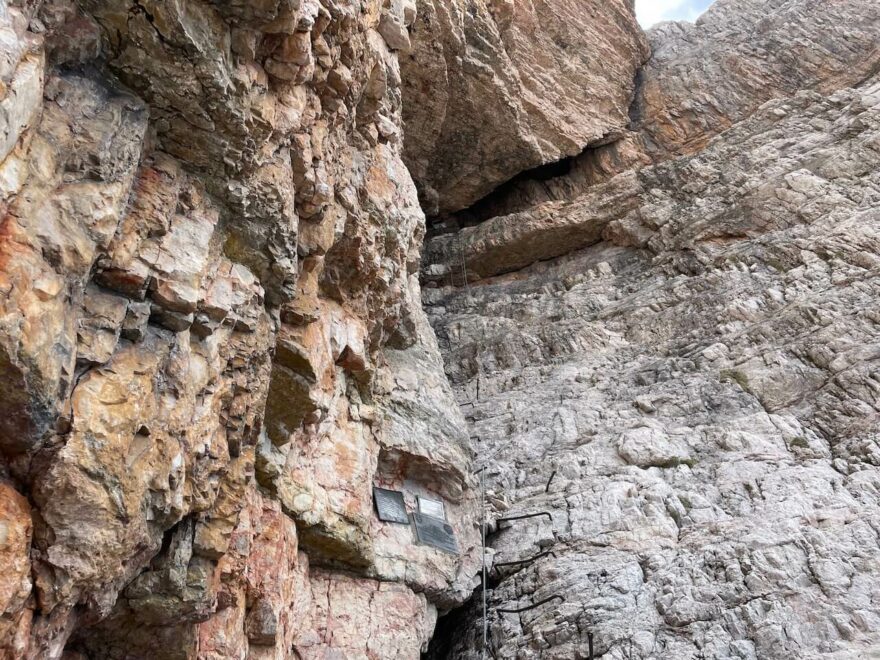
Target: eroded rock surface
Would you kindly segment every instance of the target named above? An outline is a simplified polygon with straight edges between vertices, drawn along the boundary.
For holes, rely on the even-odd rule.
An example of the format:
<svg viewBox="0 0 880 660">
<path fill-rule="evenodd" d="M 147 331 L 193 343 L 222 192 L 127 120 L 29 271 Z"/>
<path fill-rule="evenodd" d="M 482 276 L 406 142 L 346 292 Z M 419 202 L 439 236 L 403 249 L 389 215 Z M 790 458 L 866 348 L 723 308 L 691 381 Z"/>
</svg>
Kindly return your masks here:
<svg viewBox="0 0 880 660">
<path fill-rule="evenodd" d="M 664 23 L 649 32 L 652 57 L 640 73 L 639 89 L 633 109 L 634 129 L 641 134 L 647 151 L 655 160 L 691 153 L 703 148 L 710 138 L 750 115 L 767 100 L 790 96 L 805 88 L 827 93 L 862 83 L 876 73 L 880 64 L 880 50 L 877 45 L 880 5 L 870 1 L 823 2 L 819 0 L 792 2 L 788 0 L 718 0 L 694 24 L 683 22 Z"/>
<path fill-rule="evenodd" d="M 421 192 L 422 201 L 429 215 L 453 212 L 469 206 L 522 171 L 580 153 L 589 145 L 610 141 L 627 128 L 635 74 L 649 53 L 629 0 L 580 0 L 521 2 L 506 0 L 479 2 L 430 0 L 419 4 L 418 16 L 413 27 L 411 52 L 402 55 L 404 114 L 406 125 L 405 158 Z"/>
<path fill-rule="evenodd" d="M 596 655 L 609 658 L 868 658 L 879 650 L 876 565 L 880 559 L 878 504 L 878 364 L 880 333 L 875 302 L 880 291 L 880 79 L 853 73 L 875 65 L 878 22 L 864 3 L 787 2 L 785 16 L 818 16 L 825 10 L 868 16 L 847 34 L 874 34 L 873 41 L 840 50 L 847 62 L 844 89 L 804 78 L 807 89 L 764 104 L 717 136 L 704 135 L 698 153 L 615 176 L 554 199 L 428 241 L 424 278 L 435 285 L 425 299 L 486 476 L 492 519 L 545 512 L 550 515 L 493 524 L 489 627 L 494 658 L 588 658 L 590 633 Z M 482 618 L 478 602 L 464 612 L 443 658 L 480 658 Z M 674 51 L 676 36 L 710 29 L 663 26 L 652 35 L 662 59 Z M 740 8 L 746 26 L 758 2 L 719 2 L 713 14 L 732 21 Z M 818 27 L 790 31 L 806 53 L 814 34 L 818 54 L 827 35 Z M 725 34 L 750 49 L 751 33 Z"/>
<path fill-rule="evenodd" d="M 0 558 L 0 658 L 30 659 L 417 658 L 432 633 L 438 610 L 457 606 L 471 594 L 478 561 L 467 435 L 421 307 L 418 272 L 424 222 L 414 185 L 401 158 L 401 81 L 396 52 L 413 18 L 410 6 L 402 33 L 389 30 L 399 8 L 376 2 L 269 0 L 258 2 L 0 1 Z M 461 551 L 457 556 L 415 544 L 410 528 L 379 523 L 371 505 L 373 484 L 405 489 L 411 509 L 418 494 L 443 499 Z"/>
<path fill-rule="evenodd" d="M 628 0 L 538 2 L 369 0 L 0 0 L 0 659 L 31 660 L 414 660 L 427 650 L 438 618 L 469 601 L 481 566 L 475 466 L 485 466 L 490 514 L 490 627 L 494 657 L 569 660 L 594 652 L 607 658 L 863 658 L 880 650 L 878 475 L 878 268 L 880 264 L 880 94 L 877 4 L 868 0 L 722 0 L 696 25 L 662 25 L 645 40 Z M 415 542 L 411 526 L 379 522 L 372 501 L 372 486 L 402 490 L 410 512 L 420 497 L 441 499 L 461 552 L 452 555 Z M 473 599 L 443 631 L 447 657 L 480 657 L 480 611 Z M 425 213 L 442 216 L 424 245 Z"/>
<path fill-rule="evenodd" d="M 631 122 L 625 130 L 546 171 L 524 172 L 455 218 L 460 225 L 526 210 L 545 201 L 569 201 L 619 173 L 701 150 L 714 136 L 747 117 L 770 99 L 789 97 L 802 90 L 812 89 L 824 93 L 860 84 L 880 69 L 880 51 L 877 47 L 880 7 L 872 0 L 849 0 L 842 2 L 771 0 L 717 0 L 695 23 L 679 22 L 663 23 L 648 32 L 652 56 L 638 72 L 635 98 L 630 109 Z"/>
</svg>

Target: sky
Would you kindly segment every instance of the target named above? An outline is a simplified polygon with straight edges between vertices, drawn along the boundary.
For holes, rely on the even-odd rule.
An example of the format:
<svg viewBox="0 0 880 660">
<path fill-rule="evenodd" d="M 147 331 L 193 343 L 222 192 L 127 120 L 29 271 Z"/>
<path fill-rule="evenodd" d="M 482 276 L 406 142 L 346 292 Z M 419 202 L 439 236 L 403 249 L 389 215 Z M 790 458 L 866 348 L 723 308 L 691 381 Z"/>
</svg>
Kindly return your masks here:
<svg viewBox="0 0 880 660">
<path fill-rule="evenodd" d="M 686 20 L 693 21 L 711 5 L 713 0 L 636 0 L 636 11 L 639 22 L 645 29 L 661 21 L 668 20 Z"/>
</svg>

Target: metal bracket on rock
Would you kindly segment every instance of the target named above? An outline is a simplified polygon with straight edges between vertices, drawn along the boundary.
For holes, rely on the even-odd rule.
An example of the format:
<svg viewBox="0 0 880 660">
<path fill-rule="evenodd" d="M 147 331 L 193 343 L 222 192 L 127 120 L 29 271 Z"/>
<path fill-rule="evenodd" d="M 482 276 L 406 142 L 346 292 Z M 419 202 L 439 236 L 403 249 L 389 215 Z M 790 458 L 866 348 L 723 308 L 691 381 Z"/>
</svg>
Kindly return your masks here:
<svg viewBox="0 0 880 660">
<path fill-rule="evenodd" d="M 542 511 L 540 512 L 511 516 L 509 516 L 497 519 L 496 523 L 500 526 L 501 522 L 508 522 L 539 517 L 546 516 L 552 524 L 553 520 L 551 513 L 548 511 Z"/>
<path fill-rule="evenodd" d="M 557 594 L 528 606 L 516 609 L 496 609 L 496 612 L 501 613 L 517 614 L 528 611 L 555 600 L 566 602 L 563 596 Z"/>
<path fill-rule="evenodd" d="M 530 558 L 514 561 L 493 563 L 493 567 L 509 566 L 525 564 L 528 564 L 547 556 L 552 556 L 556 559 L 556 554 L 552 551 L 547 551 L 538 554 Z"/>
</svg>

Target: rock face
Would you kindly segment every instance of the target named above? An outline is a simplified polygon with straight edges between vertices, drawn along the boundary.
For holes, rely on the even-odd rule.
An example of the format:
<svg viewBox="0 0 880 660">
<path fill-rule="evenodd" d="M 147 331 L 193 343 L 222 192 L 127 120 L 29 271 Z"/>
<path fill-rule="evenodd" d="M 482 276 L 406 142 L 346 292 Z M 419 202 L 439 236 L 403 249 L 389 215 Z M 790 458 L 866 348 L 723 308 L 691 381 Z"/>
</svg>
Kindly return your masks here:
<svg viewBox="0 0 880 660">
<path fill-rule="evenodd" d="M 432 633 L 438 611 L 460 605 L 471 593 L 478 560 L 468 439 L 421 306 L 418 271 L 424 224 L 414 185 L 401 159 L 401 80 L 396 51 L 408 34 L 390 29 L 413 10 L 374 2 L 263 0 L 259 2 L 54 0 L 6 3 L 0 2 L 0 496 L 0 658 L 23 659 L 417 658 Z M 372 509 L 372 485 L 404 489 L 410 509 L 417 495 L 443 499 L 461 551 L 457 557 L 416 543 L 408 526 L 380 523 Z"/>
<path fill-rule="evenodd" d="M 880 246 L 880 78 L 876 76 L 880 25 L 875 2 L 720 2 L 696 26 L 664 25 L 650 34 L 656 55 L 640 75 L 634 130 L 658 165 L 629 169 L 645 159 L 619 160 L 606 176 L 557 182 L 556 195 L 518 198 L 519 210 L 427 241 L 424 275 L 428 309 L 487 481 L 490 520 L 533 514 L 537 517 L 492 523 L 489 627 L 493 658 L 589 658 L 591 636 L 597 658 L 868 658 L 880 650 L 877 566 L 880 556 L 878 505 L 878 317 Z M 483 616 L 477 603 L 462 612 L 434 658 L 479 658 Z"/>
<path fill-rule="evenodd" d="M 875 2 L 814 2 L 717 0 L 696 23 L 663 23 L 648 33 L 652 56 L 639 71 L 636 94 L 630 110 L 631 124 L 602 143 L 586 149 L 582 154 L 541 171 L 521 174 L 456 218 L 465 225 L 524 210 L 546 201 L 569 201 L 591 187 L 625 171 L 701 150 L 712 137 L 748 116 L 769 99 L 789 97 L 801 90 L 812 89 L 825 93 L 860 84 L 880 68 L 880 52 L 876 44 L 880 8 Z"/>
<path fill-rule="evenodd" d="M 790 96 L 804 88 L 827 93 L 862 83 L 876 73 L 880 64 L 877 36 L 880 8 L 877 3 L 770 0 L 717 0 L 696 23 L 664 23 L 650 32 L 652 58 L 640 72 L 640 86 L 633 109 L 634 129 L 642 135 L 647 152 L 656 160 L 691 153 L 703 148 L 710 138 L 750 115 L 767 100 Z"/>
<path fill-rule="evenodd" d="M 629 0 L 470 1 L 355 0 L 0 0 L 0 660 L 395 660 L 481 657 L 481 612 L 473 595 L 481 565 L 478 466 L 487 483 L 492 657 L 569 660 L 595 653 L 608 658 L 862 658 L 880 650 L 878 391 L 880 229 L 880 16 L 874 0 L 722 0 L 695 26 L 661 25 L 645 40 Z M 459 552 L 416 543 L 414 525 L 380 522 L 372 500 L 374 486 L 401 491 L 407 512 L 440 500 Z"/>
<path fill-rule="evenodd" d="M 523 2 L 496 0 L 485 2 L 427 0 L 421 3 L 413 29 L 411 50 L 402 56 L 404 116 L 406 124 L 405 159 L 419 187 L 427 214 L 450 213 L 469 206 L 522 171 L 581 153 L 588 146 L 612 140 L 626 130 L 635 74 L 649 52 L 637 26 L 631 0 L 578 0 Z"/>
</svg>

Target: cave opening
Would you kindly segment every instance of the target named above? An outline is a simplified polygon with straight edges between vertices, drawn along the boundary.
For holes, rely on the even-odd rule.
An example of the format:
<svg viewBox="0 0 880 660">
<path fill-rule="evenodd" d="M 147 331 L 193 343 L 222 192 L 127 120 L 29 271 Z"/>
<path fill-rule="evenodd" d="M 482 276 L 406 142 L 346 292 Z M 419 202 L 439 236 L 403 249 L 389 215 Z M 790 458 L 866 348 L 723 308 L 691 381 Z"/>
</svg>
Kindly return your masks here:
<svg viewBox="0 0 880 660">
<path fill-rule="evenodd" d="M 551 182 L 570 175 L 574 169 L 576 160 L 581 157 L 579 155 L 548 163 L 520 173 L 498 186 L 485 196 L 466 208 L 452 213 L 431 216 L 427 218 L 429 235 L 436 235 L 456 231 L 462 228 L 480 224 L 494 217 L 522 210 L 533 204 L 543 195 L 552 196 Z"/>
<path fill-rule="evenodd" d="M 472 624 L 482 621 L 482 614 L 480 610 L 480 600 L 481 586 L 475 590 L 473 597 L 460 607 L 454 609 L 439 617 L 432 637 L 427 650 L 421 654 L 421 660 L 458 660 L 470 656 L 469 652 L 482 649 L 482 640 L 479 636 L 483 626 L 477 626 Z M 490 644 L 487 657 L 493 657 Z"/>
<path fill-rule="evenodd" d="M 421 654 L 421 660 L 465 660 L 474 657 L 473 652 L 483 650 L 483 605 L 482 600 L 483 586 L 479 583 L 466 603 L 439 616 L 435 629 L 427 650 Z M 494 660 L 495 654 L 492 636 L 493 609 L 490 603 L 488 611 L 489 625 L 486 630 L 488 644 L 486 658 Z M 501 583 L 501 577 L 491 571 L 487 571 L 487 596 L 491 601 L 491 594 Z"/>
</svg>

